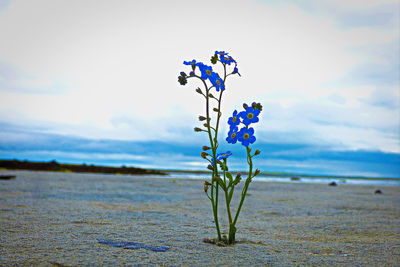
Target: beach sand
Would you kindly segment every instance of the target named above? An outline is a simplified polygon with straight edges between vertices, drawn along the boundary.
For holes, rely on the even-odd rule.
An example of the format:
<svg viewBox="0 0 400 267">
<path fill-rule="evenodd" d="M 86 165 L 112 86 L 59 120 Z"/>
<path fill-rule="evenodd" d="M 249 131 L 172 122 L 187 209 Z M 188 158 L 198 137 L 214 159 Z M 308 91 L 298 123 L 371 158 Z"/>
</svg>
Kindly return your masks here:
<svg viewBox="0 0 400 267">
<path fill-rule="evenodd" d="M 240 242 L 234 246 L 224 247 L 203 243 L 202 239 L 216 237 L 210 203 L 204 194 L 202 181 L 167 178 L 154 178 L 135 176 L 22 171 L 0 171 L 0 174 L 16 174 L 18 178 L 0 182 L 0 265 L 62 265 L 66 266 L 87 265 L 173 265 L 280 266 L 329 266 L 333 265 L 348 266 L 400 266 L 400 187 L 348 185 L 330 186 L 323 184 L 252 182 L 242 212 L 238 221 L 236 238 Z M 97 238 L 139 242 L 147 245 L 171 247 L 167 252 L 155 252 L 144 248 L 135 250 L 111 247 L 98 243 Z M 221 228 L 227 232 L 226 212 L 220 201 Z M 232 206 L 237 208 L 238 198 L 236 194 Z M 383 194 L 375 194 L 375 189 L 380 189 Z M 240 194 L 240 188 L 235 191 Z"/>
</svg>

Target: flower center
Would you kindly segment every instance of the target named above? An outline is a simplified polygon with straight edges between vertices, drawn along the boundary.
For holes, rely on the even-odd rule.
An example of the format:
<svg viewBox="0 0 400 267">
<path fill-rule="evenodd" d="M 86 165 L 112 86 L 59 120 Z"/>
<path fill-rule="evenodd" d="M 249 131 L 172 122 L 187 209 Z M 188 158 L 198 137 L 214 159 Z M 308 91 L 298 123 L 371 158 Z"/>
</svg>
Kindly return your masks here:
<svg viewBox="0 0 400 267">
<path fill-rule="evenodd" d="M 206 70 L 206 74 L 210 76 L 211 75 L 211 71 L 210 70 Z"/>
<path fill-rule="evenodd" d="M 225 57 L 225 60 L 228 61 L 229 61 L 229 58 Z"/>
<path fill-rule="evenodd" d="M 220 81 L 218 80 L 216 80 L 216 83 L 219 87 L 220 85 Z"/>
<path fill-rule="evenodd" d="M 226 157 L 226 156 L 225 152 L 222 156 L 222 157 Z"/>
<path fill-rule="evenodd" d="M 243 135 L 244 140 L 245 139 L 248 139 L 249 137 L 249 133 L 248 135 L 247 133 Z"/>
<path fill-rule="evenodd" d="M 248 113 L 247 117 L 248 119 L 252 119 L 254 117 L 253 113 Z"/>
<path fill-rule="evenodd" d="M 235 117 L 232 118 L 232 122 L 235 123 L 237 119 L 236 115 Z"/>
<path fill-rule="evenodd" d="M 236 133 L 232 133 L 231 136 L 232 140 L 236 135 Z"/>
</svg>

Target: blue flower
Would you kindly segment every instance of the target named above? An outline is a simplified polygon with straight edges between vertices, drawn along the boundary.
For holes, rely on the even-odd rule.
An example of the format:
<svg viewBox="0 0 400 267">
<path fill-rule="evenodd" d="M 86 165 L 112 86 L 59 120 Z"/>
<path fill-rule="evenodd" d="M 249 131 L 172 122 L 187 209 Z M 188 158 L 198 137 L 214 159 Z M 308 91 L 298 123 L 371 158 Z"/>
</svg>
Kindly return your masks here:
<svg viewBox="0 0 400 267">
<path fill-rule="evenodd" d="M 215 72 L 213 76 L 211 80 L 210 78 L 211 83 L 215 86 L 216 90 L 216 91 L 223 90 L 221 91 L 225 90 L 224 83 L 222 79 L 221 79 Z"/>
<path fill-rule="evenodd" d="M 230 125 L 230 129 L 231 129 L 239 125 L 240 123 L 240 116 L 239 118 L 237 110 L 234 110 L 233 115 L 233 116 L 228 119 L 228 124 Z"/>
<path fill-rule="evenodd" d="M 205 80 L 210 79 L 211 82 L 214 78 L 215 73 L 213 71 L 211 66 L 208 66 L 202 63 L 198 63 L 197 66 L 199 67 L 201 74 L 201 78 Z"/>
<path fill-rule="evenodd" d="M 252 107 L 247 107 L 245 111 L 240 112 L 239 115 L 243 120 L 242 122 L 247 126 L 252 123 L 255 123 L 259 121 L 258 115 L 260 114 L 260 110 L 259 109 L 255 109 Z"/>
<path fill-rule="evenodd" d="M 193 59 L 192 61 L 184 61 L 183 64 L 186 65 L 196 65 L 196 60 Z"/>
<path fill-rule="evenodd" d="M 231 56 L 225 55 L 220 54 L 220 61 L 223 63 L 225 63 L 229 65 L 232 63 L 236 63 L 236 62 Z"/>
<path fill-rule="evenodd" d="M 220 160 L 222 159 L 226 159 L 233 154 L 232 153 L 231 151 L 226 151 L 225 153 L 221 153 L 217 154 L 217 159 Z"/>
<path fill-rule="evenodd" d="M 215 51 L 215 54 L 222 55 L 222 56 L 227 55 L 229 54 L 224 51 Z"/>
<path fill-rule="evenodd" d="M 238 138 L 238 127 L 231 127 L 229 132 L 228 133 L 228 137 L 226 139 L 227 142 L 233 144 L 235 144 L 237 142 Z"/>
<path fill-rule="evenodd" d="M 227 159 L 228 157 L 232 155 L 232 152 L 230 151 L 228 151 L 224 153 L 220 153 L 216 154 L 216 158 L 217 162 L 223 159 Z M 214 160 L 214 158 L 211 158 L 211 166 L 213 166 Z"/>
<path fill-rule="evenodd" d="M 242 144 L 244 146 L 248 147 L 248 146 L 256 141 L 256 137 L 254 135 L 254 129 L 252 128 L 248 128 L 244 127 L 239 131 L 238 135 L 238 139 Z"/>
<path fill-rule="evenodd" d="M 235 65 L 233 72 L 233 74 L 238 74 L 241 78 L 241 75 L 238 71 L 238 69 Z"/>
</svg>

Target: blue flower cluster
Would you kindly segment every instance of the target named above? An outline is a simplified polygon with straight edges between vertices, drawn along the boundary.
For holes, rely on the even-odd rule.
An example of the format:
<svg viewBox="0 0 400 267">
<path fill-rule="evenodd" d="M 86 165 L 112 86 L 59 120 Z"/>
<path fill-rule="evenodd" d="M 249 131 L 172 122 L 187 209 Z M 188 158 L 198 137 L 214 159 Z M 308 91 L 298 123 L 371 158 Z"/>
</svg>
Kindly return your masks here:
<svg viewBox="0 0 400 267">
<path fill-rule="evenodd" d="M 201 62 L 197 62 L 193 59 L 192 61 L 184 61 L 183 64 L 192 66 L 193 71 L 198 67 L 200 71 L 202 80 L 209 80 L 214 87 L 215 85 L 215 87 L 217 91 L 221 90 L 225 90 L 224 82 L 219 76 L 216 72 L 213 71 L 212 67 L 205 64 Z M 182 79 L 178 77 L 178 82 Z"/>
<path fill-rule="evenodd" d="M 237 75 L 241 76 L 239 72 L 238 73 L 237 62 L 235 60 L 224 51 L 215 51 L 215 56 L 218 57 L 219 55 L 219 60 L 224 64 L 231 65 L 233 62 L 235 65 L 234 69 L 232 73 L 233 74 L 239 74 Z"/>
<path fill-rule="evenodd" d="M 195 76 L 194 72 L 197 66 L 200 71 L 201 78 L 206 81 L 209 80 L 214 87 L 218 90 L 216 91 L 225 90 L 224 80 L 217 73 L 213 71 L 212 67 L 205 64 L 201 62 L 198 62 L 194 59 L 190 61 L 184 61 L 182 64 L 187 65 L 192 67 L 192 71 L 189 75 L 190 77 Z M 241 76 L 239 72 L 238 73 L 237 62 L 233 58 L 223 51 L 215 51 L 215 53 L 211 60 L 214 65 L 218 60 L 225 65 L 230 65 L 234 63 L 235 65 L 234 70 L 233 68 L 232 74 L 237 74 Z M 178 77 L 178 81 L 181 85 L 185 85 L 187 82 L 187 75 L 183 73 Z"/>
<path fill-rule="evenodd" d="M 239 113 L 236 109 L 231 117 L 227 120 L 230 127 L 226 141 L 229 143 L 234 144 L 238 141 L 240 141 L 242 145 L 247 147 L 256 141 L 256 137 L 254 135 L 254 128 L 248 126 L 253 123 L 257 123 L 259 120 L 258 116 L 262 110 L 262 107 L 260 103 L 256 103 L 254 102 L 251 107 L 246 104 L 243 105 L 245 110 Z M 244 125 L 239 131 L 239 127 L 241 123 Z"/>
</svg>

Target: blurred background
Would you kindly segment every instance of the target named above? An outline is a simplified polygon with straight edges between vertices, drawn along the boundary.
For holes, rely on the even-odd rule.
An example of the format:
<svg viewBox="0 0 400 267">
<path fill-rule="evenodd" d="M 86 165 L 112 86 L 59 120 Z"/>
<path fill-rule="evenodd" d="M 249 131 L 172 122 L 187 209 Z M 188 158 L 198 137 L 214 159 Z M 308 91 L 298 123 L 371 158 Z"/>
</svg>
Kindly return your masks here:
<svg viewBox="0 0 400 267">
<path fill-rule="evenodd" d="M 240 144 L 231 145 L 224 142 L 228 128 L 227 120 L 235 109 L 240 110 L 243 103 L 261 102 L 264 108 L 259 123 L 255 126 L 257 142 L 252 146 L 263 151 L 254 164 L 263 171 L 300 173 L 320 175 L 340 175 L 400 178 L 400 28 L 400 2 L 392 0 L 349 0 L 269 1 L 265 0 L 233 1 L 132 1 L 0 0 L 0 158 L 39 161 L 56 160 L 63 163 L 81 163 L 111 166 L 132 166 L 161 169 L 204 170 L 207 162 L 200 157 L 201 147 L 209 142 L 204 134 L 193 132 L 193 127 L 201 125 L 196 118 L 204 113 L 204 101 L 194 90 L 202 84 L 192 80 L 185 86 L 179 85 L 177 78 L 180 71 L 189 72 L 190 67 L 182 65 L 183 61 L 195 59 L 211 65 L 209 60 L 216 50 L 227 51 L 237 61 L 241 77 L 236 75 L 228 78 L 222 106 L 223 113 L 220 138 L 221 151 L 232 150 L 231 170 L 245 169 L 245 151 Z"/>
</svg>

